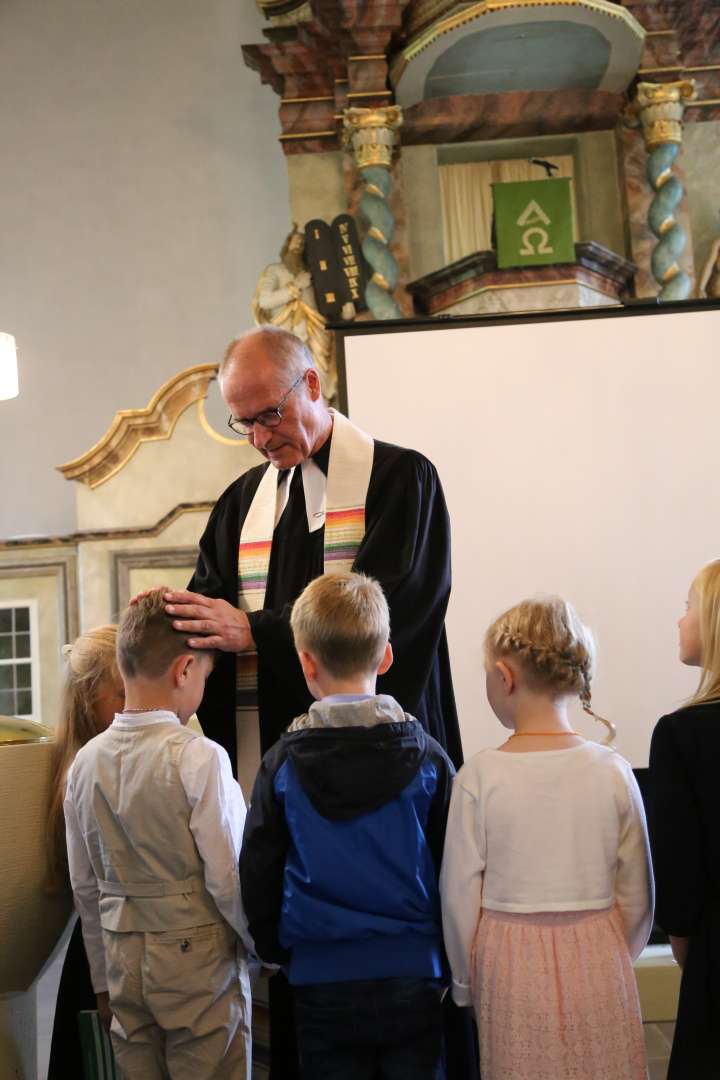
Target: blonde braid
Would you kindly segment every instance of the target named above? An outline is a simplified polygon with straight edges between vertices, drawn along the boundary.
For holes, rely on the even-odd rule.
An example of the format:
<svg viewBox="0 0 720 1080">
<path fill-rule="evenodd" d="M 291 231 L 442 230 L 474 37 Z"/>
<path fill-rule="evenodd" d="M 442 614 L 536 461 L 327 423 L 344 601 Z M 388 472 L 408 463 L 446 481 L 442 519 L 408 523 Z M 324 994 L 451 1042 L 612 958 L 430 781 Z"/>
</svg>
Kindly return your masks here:
<svg viewBox="0 0 720 1080">
<path fill-rule="evenodd" d="M 609 745 L 616 736 L 616 727 L 591 709 L 591 685 L 595 652 L 592 636 L 580 620 L 570 604 L 556 596 L 545 600 L 525 601 L 510 609 L 498 618 L 488 630 L 485 643 L 487 654 L 494 659 L 512 654 L 520 662 L 531 680 L 542 686 L 560 693 L 573 693 L 578 695 L 584 711 L 607 728 L 608 734 L 604 742 Z"/>
<path fill-rule="evenodd" d="M 607 728 L 607 733 L 603 741 L 604 745 L 609 746 L 613 743 L 617 735 L 617 729 L 615 724 L 594 711 L 591 706 L 591 691 L 590 686 L 591 678 L 589 672 L 583 671 L 584 686 L 582 691 L 579 696 L 583 711 L 592 717 Z"/>
</svg>

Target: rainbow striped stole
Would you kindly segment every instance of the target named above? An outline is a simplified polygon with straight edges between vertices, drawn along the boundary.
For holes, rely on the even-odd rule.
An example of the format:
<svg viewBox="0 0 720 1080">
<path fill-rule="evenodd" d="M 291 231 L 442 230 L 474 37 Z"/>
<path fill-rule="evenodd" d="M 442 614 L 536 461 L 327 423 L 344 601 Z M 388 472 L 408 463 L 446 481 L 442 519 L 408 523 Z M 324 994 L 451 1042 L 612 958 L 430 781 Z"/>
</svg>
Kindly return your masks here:
<svg viewBox="0 0 720 1080">
<path fill-rule="evenodd" d="M 354 507 L 335 510 L 327 510 L 325 519 L 324 554 L 324 568 L 326 573 L 350 571 L 365 532 L 365 506 Z"/>
<path fill-rule="evenodd" d="M 262 606 L 266 589 L 272 543 L 272 539 L 241 542 L 239 552 L 238 575 L 238 584 L 239 606 L 246 611 L 258 610 Z"/>
<path fill-rule="evenodd" d="M 373 440 L 341 414 L 332 409 L 333 429 L 326 488 L 324 547 L 324 569 L 326 573 L 340 573 L 351 569 L 365 533 L 365 502 L 371 474 L 374 450 Z M 261 610 L 264 605 L 274 529 L 281 512 L 277 469 L 270 464 L 263 475 L 242 528 L 238 556 L 238 607 L 247 612 Z M 244 653 L 237 656 L 237 707 L 241 710 L 254 709 L 257 704 L 257 653 Z"/>
</svg>

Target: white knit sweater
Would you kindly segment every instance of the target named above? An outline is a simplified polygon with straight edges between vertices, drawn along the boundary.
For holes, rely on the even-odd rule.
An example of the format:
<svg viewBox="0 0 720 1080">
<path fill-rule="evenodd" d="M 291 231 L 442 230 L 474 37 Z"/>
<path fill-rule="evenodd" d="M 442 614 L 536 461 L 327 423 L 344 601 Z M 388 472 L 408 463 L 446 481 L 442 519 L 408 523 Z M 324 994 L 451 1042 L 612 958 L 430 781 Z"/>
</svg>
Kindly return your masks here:
<svg viewBox="0 0 720 1080">
<path fill-rule="evenodd" d="M 485 749 L 464 766 L 455 779 L 449 814 L 441 879 L 445 944 L 453 975 L 453 995 L 459 1004 L 470 1004 L 469 962 L 480 908 L 517 913 L 562 912 L 605 909 L 617 904 L 622 914 L 630 953 L 635 959 L 645 946 L 652 926 L 653 888 L 648 838 L 642 799 L 629 763 L 616 753 L 590 741 L 568 749 L 519 753 Z"/>
</svg>

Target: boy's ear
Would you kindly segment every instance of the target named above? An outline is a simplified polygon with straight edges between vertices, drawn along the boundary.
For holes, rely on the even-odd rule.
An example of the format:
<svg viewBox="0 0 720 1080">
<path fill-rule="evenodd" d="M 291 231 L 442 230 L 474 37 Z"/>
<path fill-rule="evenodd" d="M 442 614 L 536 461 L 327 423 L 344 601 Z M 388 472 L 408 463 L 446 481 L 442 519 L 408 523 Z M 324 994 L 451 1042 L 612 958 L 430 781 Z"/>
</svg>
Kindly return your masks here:
<svg viewBox="0 0 720 1080">
<path fill-rule="evenodd" d="M 377 671 L 377 675 L 383 675 L 388 671 L 392 664 L 394 659 L 391 643 L 388 641 L 386 645 L 384 653 Z"/>
<path fill-rule="evenodd" d="M 298 651 L 298 656 L 305 679 L 312 681 L 316 678 L 318 670 L 317 662 L 310 652 L 302 649 Z"/>
<path fill-rule="evenodd" d="M 173 683 L 176 688 L 180 688 L 184 683 L 191 667 L 195 661 L 195 657 L 191 654 L 183 654 L 175 659 L 171 665 L 171 674 Z"/>
</svg>

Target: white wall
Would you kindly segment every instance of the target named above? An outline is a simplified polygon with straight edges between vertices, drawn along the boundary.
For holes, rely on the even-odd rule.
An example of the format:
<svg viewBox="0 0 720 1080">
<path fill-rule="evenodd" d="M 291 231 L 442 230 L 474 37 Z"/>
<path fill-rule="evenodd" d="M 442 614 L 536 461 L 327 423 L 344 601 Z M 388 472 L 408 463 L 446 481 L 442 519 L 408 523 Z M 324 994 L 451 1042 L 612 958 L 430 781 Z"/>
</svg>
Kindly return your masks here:
<svg viewBox="0 0 720 1080">
<path fill-rule="evenodd" d="M 277 96 L 243 65 L 240 44 L 261 40 L 261 19 L 248 0 L 4 0 L 0 6 L 0 329 L 15 334 L 19 347 L 21 394 L 15 401 L 0 402 L 0 539 L 15 534 L 66 532 L 74 527 L 74 488 L 53 467 L 85 451 L 104 433 L 117 407 L 142 407 L 166 378 L 190 364 L 218 359 L 228 339 L 251 322 L 249 306 L 259 272 L 277 253 L 288 226 L 287 173 L 278 141 Z"/>
<path fill-rule="evenodd" d="M 345 337 L 349 417 L 379 438 L 420 449 L 436 464 L 445 490 L 453 534 L 453 590 L 448 618 L 448 637 L 465 754 L 502 742 L 503 733 L 485 701 L 482 642 L 487 626 L 502 611 L 530 595 L 559 594 L 572 601 L 597 636 L 598 670 L 592 691 L 595 709 L 618 724 L 617 747 L 636 766 L 646 766 L 652 729 L 659 716 L 676 708 L 694 690 L 699 672 L 682 667 L 677 658 L 677 627 L 691 579 L 704 563 L 719 556 L 720 505 L 713 494 L 720 464 L 716 414 L 720 388 L 716 343 L 720 332 L 720 306 L 711 311 L 540 321 L 529 318 L 508 324 Z M 572 718 L 586 735 L 602 739 L 605 731 L 577 710 Z"/>
</svg>

